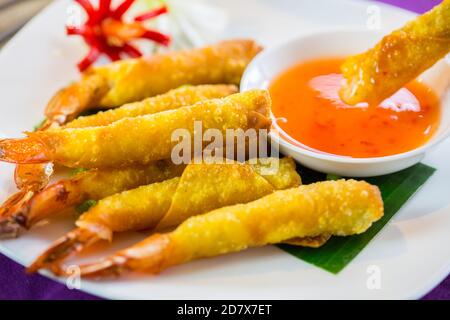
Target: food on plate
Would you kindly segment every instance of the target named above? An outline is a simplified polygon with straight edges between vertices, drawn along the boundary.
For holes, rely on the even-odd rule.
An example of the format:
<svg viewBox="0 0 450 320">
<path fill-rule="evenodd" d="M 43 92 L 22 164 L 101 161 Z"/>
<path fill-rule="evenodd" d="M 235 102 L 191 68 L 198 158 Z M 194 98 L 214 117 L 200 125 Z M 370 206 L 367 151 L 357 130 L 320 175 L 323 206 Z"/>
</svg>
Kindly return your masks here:
<svg viewBox="0 0 450 320">
<path fill-rule="evenodd" d="M 4 225 L 1 221 L 10 217 L 20 210 L 33 196 L 36 193 L 43 189 L 48 183 L 53 172 L 53 167 L 52 163 L 44 163 L 40 164 L 21 164 L 16 166 L 14 175 L 15 183 L 19 190 L 19 191 L 8 198 L 0 207 L 0 238 L 5 237 L 13 237 L 17 235 L 19 228 L 11 224 Z"/>
<path fill-rule="evenodd" d="M 343 102 L 339 97 L 338 92 L 343 78 L 339 71 L 342 58 L 321 58 L 300 63 L 289 68 L 272 81 L 269 87 L 272 100 L 272 113 L 277 120 L 274 124 L 275 131 L 295 145 L 327 153 L 358 158 L 367 158 L 393 155 L 412 150 L 426 143 L 438 129 L 440 122 L 440 101 L 436 94 L 423 83 L 413 80 L 395 94 L 374 107 L 368 107 L 367 103 L 361 103 L 351 106 Z"/>
<path fill-rule="evenodd" d="M 407 24 L 402 28 L 386 36 L 373 48 L 364 53 L 350 57 L 342 64 L 342 71 L 345 81 L 340 92 L 343 101 L 351 105 L 361 102 L 365 102 L 375 106 L 396 92 L 446 55 L 450 50 L 450 0 L 444 0 L 441 4 Z"/>
<path fill-rule="evenodd" d="M 272 172 L 261 170 L 261 160 L 256 163 L 250 162 L 246 164 L 232 163 L 220 164 L 198 164 L 188 165 L 181 177 L 175 193 L 171 197 L 171 205 L 162 218 L 158 220 L 157 229 L 162 230 L 176 226 L 193 215 L 204 213 L 217 208 L 233 204 L 249 202 L 274 191 L 295 187 L 301 184 L 301 179 L 296 170 L 295 162 L 290 158 L 277 159 L 272 157 L 271 161 L 278 161 L 277 169 Z"/>
<path fill-rule="evenodd" d="M 59 91 L 49 102 L 45 110 L 46 119 L 39 130 L 44 130 L 64 124 L 72 120 L 82 112 L 90 109 L 115 107 L 156 95 L 186 84 L 207 84 L 220 83 L 239 84 L 241 76 L 246 66 L 262 48 L 251 40 L 229 40 L 200 49 L 157 55 L 150 57 L 122 61 L 99 67 L 90 68 L 84 73 L 81 80 Z M 16 171 L 16 180 L 27 182 L 20 187 L 20 191 L 9 198 L 0 209 L 0 216 L 5 211 L 16 211 L 48 182 L 51 175 L 50 164 L 41 164 L 29 165 L 19 165 Z"/>
<path fill-rule="evenodd" d="M 245 164 L 237 163 L 205 163 L 188 165 L 181 176 L 112 195 L 99 201 L 96 205 L 82 215 L 76 223 L 77 228 L 67 234 L 57 241 L 33 263 L 29 270 L 34 271 L 40 268 L 47 267 L 57 273 L 64 258 L 73 253 L 79 251 L 100 240 L 112 241 L 113 233 L 154 228 L 164 229 L 178 225 L 185 220 L 195 215 L 199 215 L 217 208 L 240 203 L 246 203 L 264 196 L 277 190 L 295 187 L 301 185 L 301 179 L 296 171 L 295 162 L 290 158 L 279 159 L 274 158 L 270 161 L 278 161 L 278 169 L 272 173 L 266 174 L 251 162 Z"/>
<path fill-rule="evenodd" d="M 119 61 L 102 66 L 90 68 L 83 75 L 81 80 L 59 91 L 48 104 L 45 113 L 48 120 L 53 122 L 66 123 L 84 110 L 92 108 L 106 108 L 117 107 L 130 102 L 139 101 L 145 98 L 164 93 L 185 84 L 197 85 L 202 84 L 239 84 L 243 72 L 247 65 L 262 48 L 252 40 L 229 40 L 202 48 L 156 55 L 141 58 Z"/>
<path fill-rule="evenodd" d="M 111 110 L 95 114 L 90 116 L 80 117 L 67 124 L 65 128 L 79 128 L 83 127 L 107 125 L 122 118 L 155 113 L 193 104 L 199 101 L 215 98 L 220 98 L 237 92 L 237 88 L 233 85 L 200 85 L 198 86 L 186 86 L 175 89 L 159 96 L 148 98 L 140 102 L 133 103 Z M 47 185 L 54 168 L 51 162 L 42 164 L 20 164 L 16 166 L 15 175 L 16 185 L 21 190 L 9 198 L 0 208 L 0 219 L 6 215 L 10 216 L 19 211 L 23 210 L 23 206 L 38 192 Z M 9 223 L 8 228 L 4 227 L 0 233 L 4 236 L 15 236 L 19 230 L 14 224 Z"/>
<path fill-rule="evenodd" d="M 163 94 L 145 99 L 141 101 L 127 104 L 117 108 L 99 112 L 93 115 L 79 117 L 63 127 L 68 128 L 80 128 L 96 126 L 103 126 L 108 125 L 114 122 L 127 117 L 135 117 L 148 114 L 153 114 L 158 112 L 180 108 L 180 107 L 192 105 L 200 101 L 216 98 L 221 98 L 238 92 L 236 85 L 200 85 L 198 86 L 183 86 L 179 88 L 171 90 Z"/>
<path fill-rule="evenodd" d="M 171 266 L 185 263 L 189 261 L 243 250 L 247 248 L 277 243 L 298 237 L 313 237 L 325 234 L 344 236 L 362 233 L 383 216 L 383 203 L 378 188 L 363 181 L 346 180 L 326 181 L 275 192 L 252 202 L 221 208 L 202 215 L 192 217 L 185 221 L 172 232 L 152 235 L 148 238 L 101 261 L 80 265 L 81 276 L 98 278 L 114 275 L 119 275 L 127 271 L 142 271 L 152 273 L 157 273 Z"/>
<path fill-rule="evenodd" d="M 109 168 L 101 169 L 94 169 L 80 172 L 70 178 L 62 179 L 46 187 L 40 192 L 36 194 L 17 210 L 0 217 L 0 237 L 4 238 L 18 235 L 20 228 L 29 228 L 38 222 L 44 219 L 89 200 L 99 200 L 108 196 L 143 185 L 163 181 L 175 177 L 180 177 L 186 165 L 175 165 L 169 160 L 155 162 L 144 166 L 137 166 L 114 169 Z"/>
<path fill-rule="evenodd" d="M 172 134 L 178 129 L 182 129 L 188 132 L 193 146 L 195 123 L 200 123 L 203 132 L 209 129 L 218 129 L 224 137 L 227 129 L 264 129 L 269 127 L 271 122 L 268 118 L 271 102 L 268 92 L 264 90 L 252 90 L 242 93 L 234 94 L 222 99 L 213 99 L 199 102 L 195 105 L 153 114 L 119 120 L 107 126 L 96 127 L 57 129 L 28 133 L 28 137 L 24 139 L 5 139 L 0 141 L 0 160 L 18 163 L 37 163 L 50 161 L 70 167 L 92 168 L 122 166 L 137 164 L 145 164 L 153 161 L 170 158 L 172 150 L 180 142 L 172 140 Z"/>
<path fill-rule="evenodd" d="M 56 241 L 27 269 L 31 272 L 46 268 L 58 275 L 68 275 L 64 260 L 100 241 L 112 241 L 114 233 L 148 230 L 153 234 L 148 238 L 103 260 L 80 266 L 81 275 L 88 277 L 101 277 L 120 274 L 125 271 L 142 271 L 157 273 L 168 267 L 201 258 L 239 251 L 252 247 L 281 243 L 317 248 L 327 242 L 330 237 L 362 233 L 383 215 L 383 204 L 378 188 L 362 181 L 346 180 L 330 181 L 301 186 L 301 179 L 291 158 L 258 158 L 242 163 L 232 160 L 238 147 L 237 131 L 243 134 L 245 156 L 251 159 L 249 128 L 258 140 L 263 135 L 259 129 L 270 129 L 272 100 L 267 90 L 250 90 L 239 94 L 237 88 L 244 69 L 261 48 L 252 40 L 231 40 L 203 48 L 117 62 L 86 70 L 79 81 L 59 91 L 47 105 L 45 122 L 36 132 L 28 132 L 26 139 L 0 139 L 0 160 L 17 164 L 15 181 L 21 191 L 8 199 L 0 209 L 0 237 L 17 236 L 20 230 L 30 228 L 41 221 L 91 200 L 95 202 L 77 219 L 75 228 Z M 322 93 L 309 79 L 296 84 L 295 90 L 314 92 L 313 105 L 304 107 L 301 117 L 295 114 L 287 123 L 296 126 L 294 119 L 310 120 L 308 108 L 318 107 L 317 93 Z M 74 175 L 47 186 L 53 170 L 53 164 L 81 170 Z M 412 83 L 409 88 L 419 102 L 435 107 L 430 98 Z M 183 153 L 182 165 L 173 159 L 175 150 L 185 138 L 189 147 Z M 87 116 L 78 117 L 84 110 L 115 108 Z M 323 117 L 334 115 L 341 106 L 333 105 Z M 223 140 L 205 138 L 207 132 L 220 134 Z M 270 89 L 277 101 L 274 114 L 281 110 L 273 84 Z M 204 152 L 215 141 L 214 148 L 206 159 Z M 334 96 L 338 98 L 339 84 L 333 84 Z M 298 99 L 294 96 L 283 108 Z M 258 152 L 267 145 L 257 144 Z M 321 143 L 323 137 L 317 134 L 316 140 Z M 394 107 L 402 107 L 402 101 Z"/>
</svg>

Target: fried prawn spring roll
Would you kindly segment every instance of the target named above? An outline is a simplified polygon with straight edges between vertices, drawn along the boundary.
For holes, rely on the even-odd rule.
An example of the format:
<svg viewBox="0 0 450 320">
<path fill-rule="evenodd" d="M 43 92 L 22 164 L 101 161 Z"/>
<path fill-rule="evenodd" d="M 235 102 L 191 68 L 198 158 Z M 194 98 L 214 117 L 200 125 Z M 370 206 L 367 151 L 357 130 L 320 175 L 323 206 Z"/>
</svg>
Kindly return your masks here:
<svg viewBox="0 0 450 320">
<path fill-rule="evenodd" d="M 217 98 L 222 98 L 235 93 L 238 91 L 236 85 L 200 85 L 198 86 L 185 86 L 178 88 L 157 96 L 148 98 L 141 101 L 127 104 L 117 108 L 105 111 L 101 111 L 93 115 L 80 117 L 67 124 L 64 128 L 79 128 L 109 125 L 114 122 L 127 117 L 135 117 L 148 114 L 153 114 L 158 112 L 180 108 L 180 107 L 192 105 L 200 101 Z"/>
<path fill-rule="evenodd" d="M 171 233 L 155 234 L 133 246 L 118 252 L 103 260 L 80 266 L 82 276 L 98 278 L 114 275 L 119 275 L 126 271 L 143 271 L 151 273 L 157 273 L 171 266 L 185 263 L 192 260 L 220 255 L 243 250 L 247 248 L 277 243 L 298 237 L 313 237 L 325 234 L 344 236 L 362 233 L 383 216 L 383 203 L 378 188 L 362 181 L 346 180 L 327 181 L 276 192 L 249 203 L 221 208 L 202 215 L 190 217 Z"/>
<path fill-rule="evenodd" d="M 450 51 L 450 0 L 444 0 L 439 6 L 411 21 L 402 28 L 386 36 L 373 48 L 364 53 L 350 57 L 343 63 L 341 69 L 346 80 L 340 91 L 341 98 L 347 103 L 353 105 L 360 102 L 366 102 L 372 105 L 377 105 L 400 89 L 442 58 Z"/>
<path fill-rule="evenodd" d="M 100 240 L 112 240 L 113 233 L 159 227 L 164 228 L 175 226 L 192 216 L 197 215 L 225 206 L 252 201 L 277 190 L 291 188 L 301 184 L 301 179 L 295 169 L 295 162 L 290 158 L 285 158 L 280 160 L 272 158 L 279 162 L 278 170 L 272 175 L 280 177 L 274 179 L 254 169 L 259 165 L 233 163 L 211 164 L 205 163 L 188 165 L 180 178 L 175 178 L 141 187 L 116 194 L 101 200 L 93 207 L 81 216 L 76 223 L 78 227 L 58 240 L 32 264 L 28 271 L 35 271 L 40 268 L 47 267 L 58 273 L 62 262 L 72 253 L 79 251 Z M 275 185 L 269 181 L 276 181 Z"/>
<path fill-rule="evenodd" d="M 192 147 L 194 143 L 194 131 L 196 122 L 201 125 L 203 132 L 209 129 L 217 129 L 225 138 L 227 129 L 266 129 L 270 127 L 269 112 L 271 105 L 269 93 L 264 90 L 253 90 L 248 92 L 234 94 L 222 99 L 213 99 L 199 102 L 191 106 L 132 118 L 125 118 L 106 126 L 97 127 L 57 129 L 28 133 L 28 138 L 22 139 L 10 139 L 0 140 L 0 160 L 19 163 L 35 163 L 51 161 L 69 167 L 93 168 L 126 166 L 136 164 L 144 164 L 158 160 L 171 158 L 172 149 L 180 143 L 173 138 L 173 133 L 180 129 L 187 133 Z M 226 148 L 226 139 L 223 139 L 223 147 Z"/>
<path fill-rule="evenodd" d="M 85 200 L 98 200 L 123 191 L 135 188 L 139 186 L 162 181 L 175 177 L 180 177 L 186 165 L 175 165 L 169 160 L 161 160 L 145 166 L 135 166 L 126 168 L 114 169 L 94 169 L 77 173 L 74 177 L 60 180 L 48 186 L 39 193 L 35 194 L 21 209 L 5 219 L 0 220 L 0 237 L 6 237 L 12 229 L 29 228 L 36 224 L 36 223 L 72 207 L 82 204 Z"/>
<path fill-rule="evenodd" d="M 72 120 L 82 112 L 89 109 L 115 107 L 159 94 L 186 84 L 214 84 L 218 83 L 239 84 L 243 72 L 246 66 L 261 49 L 256 43 L 250 40 L 233 40 L 223 42 L 203 48 L 148 57 L 117 62 L 100 67 L 92 68 L 84 73 L 81 80 L 59 91 L 49 102 L 45 110 L 46 120 L 43 129 L 59 125 L 63 125 Z M 0 216 L 8 215 L 16 211 L 48 182 L 49 176 L 46 164 L 38 164 L 28 165 L 24 164 L 17 167 L 16 174 L 17 180 L 26 181 L 20 191 L 9 198 L 0 209 Z M 90 120 L 84 119 L 80 125 L 86 126 Z M 109 118 L 112 114 L 106 114 L 103 119 Z"/>
<path fill-rule="evenodd" d="M 260 51 L 261 47 L 251 40 L 230 40 L 202 48 L 165 54 L 158 54 L 148 57 L 126 60 L 88 69 L 83 75 L 81 80 L 61 90 L 51 99 L 45 111 L 46 117 L 52 121 L 57 121 L 62 124 L 74 118 L 80 111 L 94 107 L 105 108 L 115 107 L 166 92 L 185 84 L 197 85 L 202 84 L 239 84 L 243 71 L 256 54 Z"/>
<path fill-rule="evenodd" d="M 147 114 L 151 114 L 167 110 L 176 109 L 185 106 L 191 105 L 197 102 L 210 99 L 224 97 L 237 92 L 237 87 L 233 85 L 201 85 L 197 86 L 184 86 L 155 97 L 148 98 L 139 102 L 127 104 L 121 107 L 89 116 L 79 117 L 65 126 L 67 128 L 78 128 L 96 126 L 103 126 L 126 117 L 134 117 Z M 13 215 L 23 207 L 29 200 L 32 197 L 46 186 L 53 171 L 52 163 L 22 164 L 16 166 L 15 177 L 16 184 L 20 191 L 10 197 L 4 202 L 0 208 L 0 219 Z M 11 236 L 16 236 L 19 229 L 15 228 L 9 228 Z M 3 235 L 6 235 L 6 230 L 4 230 Z"/>
</svg>

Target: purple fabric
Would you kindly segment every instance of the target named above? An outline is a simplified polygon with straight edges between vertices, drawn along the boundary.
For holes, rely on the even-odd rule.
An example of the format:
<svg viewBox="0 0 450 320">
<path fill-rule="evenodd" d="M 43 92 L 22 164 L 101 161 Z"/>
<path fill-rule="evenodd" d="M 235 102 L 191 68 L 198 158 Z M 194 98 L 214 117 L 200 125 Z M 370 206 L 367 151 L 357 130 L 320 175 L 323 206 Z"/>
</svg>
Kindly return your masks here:
<svg viewBox="0 0 450 320">
<path fill-rule="evenodd" d="M 0 255 L 0 299 L 17 299 L 40 300 L 54 299 L 65 300 L 88 300 L 99 299 L 93 296 L 77 290 L 69 290 L 66 286 L 37 274 L 33 275 L 26 274 L 24 267 L 1 254 Z"/>
<path fill-rule="evenodd" d="M 85 300 L 98 299 L 97 297 L 75 290 L 70 290 L 65 286 L 54 281 L 38 275 L 27 275 L 24 271 L 23 267 L 4 256 L 0 254 L 0 299 L 58 299 L 71 300 L 78 299 Z M 443 0 L 376 0 L 378 1 L 390 4 L 419 13 L 423 13 L 442 1 Z M 450 275 L 438 286 L 423 298 L 428 300 L 435 299 L 450 299 Z"/>
</svg>

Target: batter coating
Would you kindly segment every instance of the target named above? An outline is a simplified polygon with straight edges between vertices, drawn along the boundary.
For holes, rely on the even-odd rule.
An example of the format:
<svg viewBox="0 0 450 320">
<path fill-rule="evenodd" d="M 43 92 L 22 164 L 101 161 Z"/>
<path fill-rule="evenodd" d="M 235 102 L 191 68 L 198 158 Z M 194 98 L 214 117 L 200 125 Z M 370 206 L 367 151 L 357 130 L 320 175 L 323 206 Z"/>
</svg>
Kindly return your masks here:
<svg viewBox="0 0 450 320">
<path fill-rule="evenodd" d="M 126 271 L 141 271 L 157 273 L 171 266 L 206 257 L 210 257 L 264 245 L 278 243 L 297 237 L 314 237 L 322 235 L 330 235 L 345 236 L 362 233 L 383 216 L 383 203 L 378 188 L 362 181 L 348 180 L 326 181 L 275 192 L 252 202 L 218 209 L 203 215 L 191 217 L 170 233 L 156 234 L 129 248 L 121 251 L 101 261 L 80 266 L 82 276 L 96 278 L 120 274 Z"/>
<path fill-rule="evenodd" d="M 343 63 L 341 69 L 346 80 L 340 91 L 340 95 L 343 101 L 352 105 L 361 102 L 367 102 L 371 105 L 377 105 L 392 95 L 442 58 L 450 51 L 450 0 L 444 0 L 440 5 L 406 24 L 402 29 L 397 30 L 386 36 L 373 48 L 364 53 L 350 57 Z"/>
</svg>

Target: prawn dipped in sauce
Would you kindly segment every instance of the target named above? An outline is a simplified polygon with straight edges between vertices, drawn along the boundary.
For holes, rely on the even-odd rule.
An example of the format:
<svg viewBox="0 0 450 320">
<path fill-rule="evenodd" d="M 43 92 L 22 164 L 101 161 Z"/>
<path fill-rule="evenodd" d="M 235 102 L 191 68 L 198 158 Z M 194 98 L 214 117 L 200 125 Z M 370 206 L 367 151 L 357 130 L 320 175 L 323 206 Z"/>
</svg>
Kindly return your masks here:
<svg viewBox="0 0 450 320">
<path fill-rule="evenodd" d="M 272 112 L 276 120 L 274 126 L 281 135 L 287 135 L 299 144 L 321 152 L 358 158 L 366 158 L 387 156 L 410 151 L 424 144 L 431 138 L 438 128 L 440 119 L 440 109 L 438 97 L 425 85 L 417 80 L 411 82 L 378 105 L 370 106 L 365 102 L 350 106 L 341 100 L 338 93 L 343 80 L 340 69 L 343 59 L 339 58 L 323 58 L 300 63 L 285 71 L 272 81 L 269 88 L 273 103 Z"/>
</svg>

